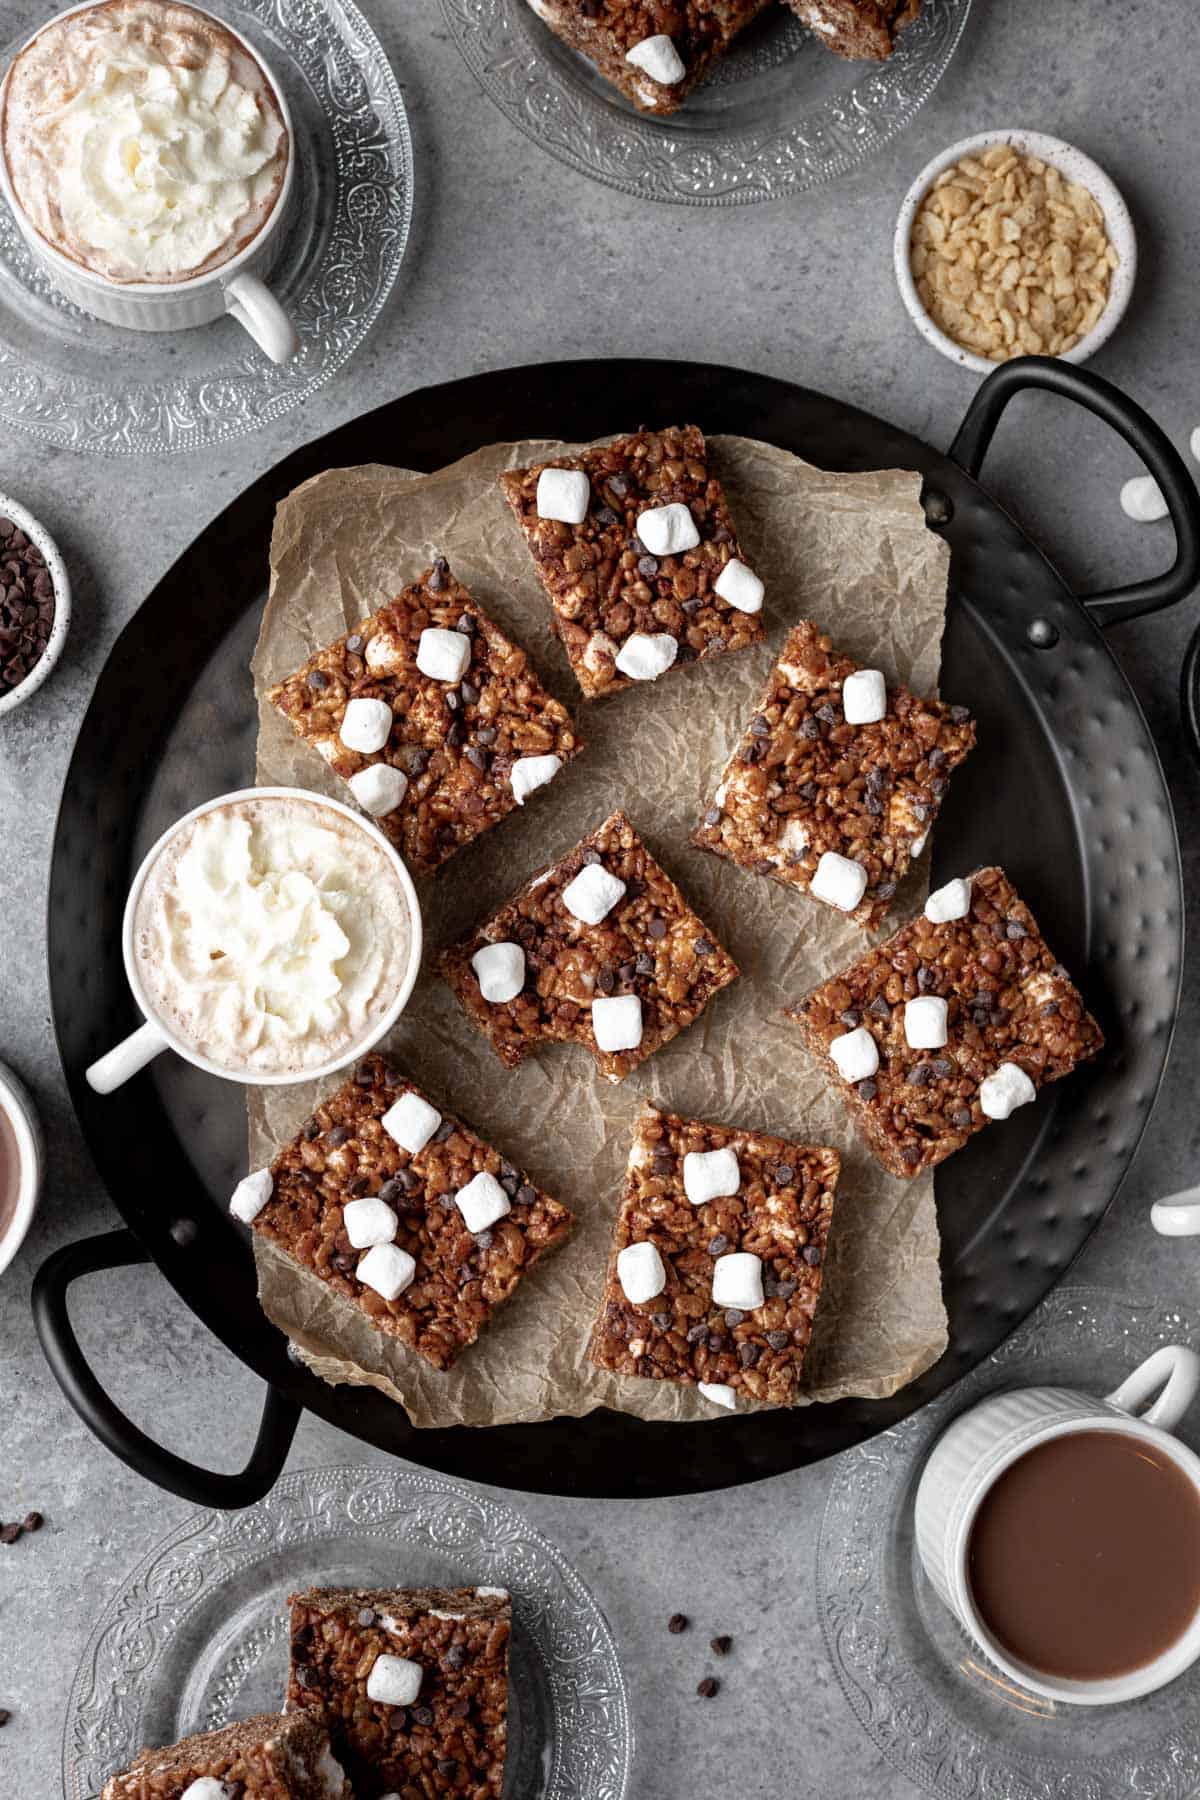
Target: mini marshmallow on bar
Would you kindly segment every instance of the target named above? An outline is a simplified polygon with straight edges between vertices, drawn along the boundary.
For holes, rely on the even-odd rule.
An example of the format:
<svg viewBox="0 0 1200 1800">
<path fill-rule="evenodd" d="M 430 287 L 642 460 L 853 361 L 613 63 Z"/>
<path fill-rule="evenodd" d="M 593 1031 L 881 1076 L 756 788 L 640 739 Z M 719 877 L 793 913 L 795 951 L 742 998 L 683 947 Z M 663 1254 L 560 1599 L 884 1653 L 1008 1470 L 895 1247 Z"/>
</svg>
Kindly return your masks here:
<svg viewBox="0 0 1200 1800">
<path fill-rule="evenodd" d="M 524 804 L 529 795 L 552 781 L 562 768 L 562 758 L 552 753 L 542 755 L 521 757 L 514 762 L 510 771 L 509 780 L 514 799 L 519 806 Z"/>
<path fill-rule="evenodd" d="M 747 614 L 755 614 L 762 609 L 765 591 L 764 583 L 746 564 L 735 558 L 728 562 L 714 584 L 714 592 L 735 609 Z"/>
<path fill-rule="evenodd" d="M 516 998 L 524 986 L 526 966 L 525 955 L 520 945 L 510 942 L 484 944 L 471 959 L 482 997 L 490 1004 L 505 1004 Z"/>
<path fill-rule="evenodd" d="M 687 70 L 670 35 L 656 34 L 640 41 L 626 53 L 626 61 L 640 69 L 661 85 L 672 86 L 682 80 Z"/>
<path fill-rule="evenodd" d="M 253 1223 L 272 1197 L 273 1181 L 271 1169 L 265 1168 L 249 1174 L 238 1183 L 231 1197 L 229 1211 L 240 1221 L 248 1225 Z"/>
<path fill-rule="evenodd" d="M 376 1703 L 394 1707 L 409 1707 L 416 1701 L 421 1690 L 424 1673 L 421 1664 L 410 1659 L 381 1653 L 375 1660 L 367 1677 L 367 1697 Z"/>
<path fill-rule="evenodd" d="M 932 995 L 922 995 L 906 1001 L 904 1011 L 904 1031 L 907 1044 L 913 1049 L 940 1049 L 946 1045 L 948 1036 L 948 1004 L 945 998 Z"/>
<path fill-rule="evenodd" d="M 393 812 L 403 802 L 408 786 L 408 779 L 404 772 L 386 763 L 374 763 L 349 777 L 348 785 L 357 803 L 373 817 L 383 817 Z"/>
<path fill-rule="evenodd" d="M 761 1260 L 755 1253 L 736 1252 L 718 1256 L 713 1264 L 713 1283 L 712 1294 L 714 1305 L 745 1311 L 753 1311 L 765 1304 Z"/>
<path fill-rule="evenodd" d="M 699 545 L 701 539 L 690 509 L 679 502 L 641 512 L 637 519 L 637 534 L 649 555 L 660 557 L 678 555 Z"/>
<path fill-rule="evenodd" d="M 413 1156 L 419 1154 L 428 1144 L 442 1122 L 442 1114 L 420 1095 L 413 1091 L 407 1091 L 389 1108 L 380 1121 L 383 1130 L 403 1149 Z"/>
<path fill-rule="evenodd" d="M 710 1383 L 702 1381 L 697 1384 L 698 1392 L 711 1403 L 730 1411 L 737 1410 L 737 1398 L 736 1391 L 731 1385 L 722 1383 Z"/>
<path fill-rule="evenodd" d="M 416 656 L 416 665 L 419 671 L 431 679 L 453 685 L 460 681 L 470 665 L 472 652 L 471 637 L 461 631 L 427 626 L 421 633 Z"/>
<path fill-rule="evenodd" d="M 392 710 L 386 702 L 375 698 L 355 697 L 347 702 L 339 733 L 342 744 L 348 749 L 368 756 L 381 751 L 388 742 L 393 720 Z"/>
<path fill-rule="evenodd" d="M 965 918 L 970 910 L 971 892 L 970 881 L 957 877 L 928 895 L 924 907 L 924 917 L 932 923 L 946 923 Z"/>
<path fill-rule="evenodd" d="M 348 1202 L 343 1209 L 343 1223 L 352 1247 L 356 1249 L 366 1249 L 378 1244 L 391 1243 L 395 1238 L 398 1226 L 398 1217 L 393 1209 L 378 1197 L 361 1197 Z"/>
<path fill-rule="evenodd" d="M 358 1263 L 356 1272 L 358 1281 L 369 1287 L 388 1302 L 395 1301 L 414 1281 L 417 1265 L 411 1254 L 390 1242 L 374 1244 Z"/>
<path fill-rule="evenodd" d="M 634 681 L 655 681 L 675 664 L 678 653 L 678 639 L 667 633 L 650 634 L 634 633 L 621 647 L 615 658 L 615 666 L 619 672 Z"/>
<path fill-rule="evenodd" d="M 887 692 L 884 675 L 878 669 L 860 669 L 847 676 L 842 685 L 842 701 L 844 717 L 847 724 L 858 725 L 877 723 L 887 715 Z"/>
<path fill-rule="evenodd" d="M 860 1026 L 832 1040 L 828 1047 L 830 1055 L 843 1079 L 853 1083 L 868 1079 L 875 1075 L 879 1066 L 879 1054 L 875 1039 L 866 1027 Z"/>
<path fill-rule="evenodd" d="M 608 997 L 600 996 L 592 1001 L 591 1011 L 593 1031 L 597 1048 L 603 1052 L 612 1053 L 635 1050 L 641 1045 L 643 1034 L 643 1020 L 641 999 L 635 994 Z"/>
<path fill-rule="evenodd" d="M 867 886 L 867 871 L 857 860 L 848 858 L 836 852 L 826 851 L 821 856 L 810 883 L 810 892 L 817 898 L 843 912 L 852 913 L 861 902 Z"/>
<path fill-rule="evenodd" d="M 979 1104 L 984 1115 L 991 1120 L 1006 1120 L 1017 1108 L 1033 1101 L 1036 1097 L 1036 1088 L 1027 1073 L 1013 1062 L 1003 1062 L 997 1070 L 982 1081 L 979 1090 Z"/>
<path fill-rule="evenodd" d="M 511 1211 L 510 1201 L 504 1189 L 492 1174 L 482 1170 L 455 1195 L 455 1203 L 468 1229 L 475 1234 L 486 1230 Z"/>
<path fill-rule="evenodd" d="M 599 925 L 626 892 L 626 884 L 605 870 L 602 864 L 586 864 L 562 892 L 563 905 L 571 915 L 584 924 Z"/>
<path fill-rule="evenodd" d="M 643 1241 L 626 1246 L 617 1257 L 617 1275 L 627 1299 L 634 1305 L 642 1304 L 658 1296 L 666 1287 L 666 1271 L 660 1254 L 653 1242 Z"/>
<path fill-rule="evenodd" d="M 548 467 L 541 471 L 537 484 L 536 505 L 539 518 L 574 525 L 582 524 L 587 515 L 590 498 L 590 483 L 587 475 L 582 471 Z"/>
<path fill-rule="evenodd" d="M 716 1198 L 737 1195 L 741 1178 L 736 1152 L 730 1148 L 723 1147 L 707 1152 L 689 1152 L 684 1156 L 683 1169 L 684 1188 L 688 1200 L 693 1207 L 703 1205 Z"/>
</svg>

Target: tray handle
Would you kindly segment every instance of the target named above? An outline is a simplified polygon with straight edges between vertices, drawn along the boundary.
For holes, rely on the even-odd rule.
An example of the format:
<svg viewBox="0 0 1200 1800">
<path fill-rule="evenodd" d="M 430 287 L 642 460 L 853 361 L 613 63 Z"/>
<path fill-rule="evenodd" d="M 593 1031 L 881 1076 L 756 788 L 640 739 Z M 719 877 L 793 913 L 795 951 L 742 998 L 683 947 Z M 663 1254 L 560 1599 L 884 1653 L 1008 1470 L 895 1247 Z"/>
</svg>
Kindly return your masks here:
<svg viewBox="0 0 1200 1800">
<path fill-rule="evenodd" d="M 34 1319 L 44 1354 L 66 1398 L 90 1430 L 114 1455 L 143 1477 L 181 1497 L 206 1508 L 235 1509 L 252 1504 L 269 1492 L 283 1469 L 302 1409 L 272 1386 L 268 1385 L 258 1436 L 248 1463 L 239 1473 L 221 1473 L 192 1464 L 150 1439 L 114 1404 L 85 1359 L 69 1317 L 67 1298 L 72 1283 L 84 1276 L 151 1260 L 131 1231 L 120 1229 L 64 1246 L 50 1256 L 38 1271 L 31 1290 Z"/>
</svg>

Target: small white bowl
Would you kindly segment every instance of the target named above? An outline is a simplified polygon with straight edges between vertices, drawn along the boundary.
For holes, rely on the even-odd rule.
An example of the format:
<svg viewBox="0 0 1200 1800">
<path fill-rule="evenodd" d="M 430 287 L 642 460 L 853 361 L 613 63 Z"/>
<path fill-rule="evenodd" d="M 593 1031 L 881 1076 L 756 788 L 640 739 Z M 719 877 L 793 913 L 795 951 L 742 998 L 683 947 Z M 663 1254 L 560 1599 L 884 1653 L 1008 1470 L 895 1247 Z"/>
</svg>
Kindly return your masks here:
<svg viewBox="0 0 1200 1800">
<path fill-rule="evenodd" d="M 37 519 L 15 499 L 0 492 L 0 515 L 11 519 L 29 538 L 43 555 L 53 583 L 55 596 L 55 616 L 46 648 L 40 659 L 17 687 L 0 694 L 0 717 L 24 703 L 47 679 L 58 661 L 67 637 L 71 612 L 71 589 L 66 568 L 55 542 Z"/>
<path fill-rule="evenodd" d="M 894 237 L 894 263 L 896 278 L 905 307 L 922 337 L 950 360 L 979 374 L 989 374 L 1000 365 L 958 344 L 935 325 L 919 298 L 910 265 L 910 238 L 916 211 L 937 176 L 967 155 L 976 156 L 1000 144 L 1038 158 L 1057 168 L 1068 179 L 1087 187 L 1101 207 L 1106 231 L 1121 260 L 1110 278 L 1108 302 L 1093 328 L 1060 359 L 1072 363 L 1082 363 L 1106 342 L 1126 310 L 1137 272 L 1137 243 L 1132 220 L 1122 196 L 1107 174 L 1080 150 L 1059 139 L 1036 132 L 1010 129 L 981 133 L 955 143 L 928 163 L 910 187 L 901 206 Z"/>
<path fill-rule="evenodd" d="M 22 1083 L 4 1064 L 0 1063 L 0 1109 L 7 1119 L 16 1140 L 20 1173 L 15 1211 L 7 1230 L 0 1237 L 0 1275 L 6 1269 L 17 1253 L 29 1229 L 41 1194 L 44 1158 L 42 1134 L 32 1100 Z"/>
</svg>

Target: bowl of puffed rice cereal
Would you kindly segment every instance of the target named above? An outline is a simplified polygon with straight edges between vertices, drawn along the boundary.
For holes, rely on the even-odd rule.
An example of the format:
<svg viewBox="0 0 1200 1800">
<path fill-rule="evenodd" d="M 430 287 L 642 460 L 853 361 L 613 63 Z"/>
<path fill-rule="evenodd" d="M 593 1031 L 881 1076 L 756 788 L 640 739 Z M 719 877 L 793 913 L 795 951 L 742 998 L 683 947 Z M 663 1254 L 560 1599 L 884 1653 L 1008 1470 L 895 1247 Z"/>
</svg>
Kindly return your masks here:
<svg viewBox="0 0 1200 1800">
<path fill-rule="evenodd" d="M 1047 355 L 1082 363 L 1107 340 L 1125 311 L 1136 274 L 1136 238 L 1127 206 L 1110 178 L 1083 151 L 1042 133 L 1014 129 L 982 133 L 953 144 L 923 169 L 908 191 L 898 217 L 894 243 L 895 274 L 905 306 L 924 339 L 953 361 L 980 374 L 1018 355 Z"/>
</svg>

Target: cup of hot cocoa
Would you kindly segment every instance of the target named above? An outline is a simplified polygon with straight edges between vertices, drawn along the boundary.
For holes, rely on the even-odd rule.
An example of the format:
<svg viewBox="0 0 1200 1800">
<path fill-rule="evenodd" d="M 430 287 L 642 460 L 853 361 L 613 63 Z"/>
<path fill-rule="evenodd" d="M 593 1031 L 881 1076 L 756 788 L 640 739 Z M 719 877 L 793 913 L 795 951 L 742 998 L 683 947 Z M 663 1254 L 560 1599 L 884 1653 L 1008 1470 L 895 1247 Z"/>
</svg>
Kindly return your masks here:
<svg viewBox="0 0 1200 1800">
<path fill-rule="evenodd" d="M 255 1085 L 279 1085 L 331 1075 L 377 1044 L 393 1026 L 411 994 L 421 960 L 422 930 L 416 893 L 402 859 L 372 823 L 342 804 L 295 789 L 259 787 L 219 796 L 180 819 L 153 845 L 133 881 L 123 917 L 123 951 L 127 979 L 145 1023 L 87 1070 L 88 1083 L 99 1093 L 111 1092 L 166 1049 L 215 1075 Z"/>
<path fill-rule="evenodd" d="M 987 1658 L 1022 1688 L 1060 1702 L 1095 1706 L 1134 1700 L 1173 1681 L 1200 1657 L 1200 1458 L 1173 1433 L 1200 1386 L 1200 1356 L 1177 1344 L 1157 1350 L 1112 1393 L 1103 1398 L 1063 1388 L 1033 1388 L 992 1395 L 958 1418 L 938 1440 L 923 1471 L 915 1502 L 916 1541 L 921 1562 L 934 1588 Z"/>
<path fill-rule="evenodd" d="M 43 26 L 17 51 L 0 86 L 0 187 L 22 235 L 58 288 L 79 307 L 111 324 L 141 331 L 171 331 L 199 326 L 230 312 L 274 361 L 285 362 L 299 346 L 293 323 L 263 281 L 279 249 L 292 187 L 295 145 L 285 94 L 255 49 L 237 32 L 208 12 L 179 0 L 102 0 L 70 8 Z"/>
</svg>

